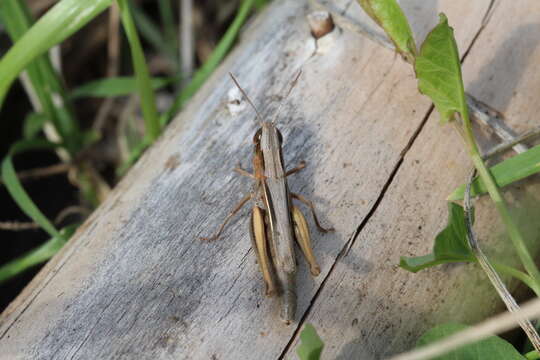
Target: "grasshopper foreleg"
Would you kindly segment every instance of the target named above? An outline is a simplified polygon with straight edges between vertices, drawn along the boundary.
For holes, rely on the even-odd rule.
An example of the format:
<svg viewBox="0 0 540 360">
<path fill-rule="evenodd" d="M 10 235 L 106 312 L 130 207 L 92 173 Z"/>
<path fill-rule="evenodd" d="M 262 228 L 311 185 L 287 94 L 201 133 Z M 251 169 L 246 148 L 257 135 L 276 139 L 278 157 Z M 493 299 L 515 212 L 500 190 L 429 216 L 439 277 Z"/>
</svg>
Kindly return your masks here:
<svg viewBox="0 0 540 360">
<path fill-rule="evenodd" d="M 288 170 L 285 174 L 286 177 L 295 173 L 301 170 L 306 167 L 306 163 L 305 161 L 301 161 L 298 166 L 292 169 Z"/>
<path fill-rule="evenodd" d="M 253 179 L 256 179 L 255 175 L 246 170 L 242 168 L 240 164 L 238 164 L 233 170 L 239 174 L 243 176 L 249 177 Z M 298 166 L 292 169 L 288 170 L 285 174 L 286 177 L 295 173 L 305 168 L 306 164 L 305 161 L 301 161 Z"/>
<path fill-rule="evenodd" d="M 251 173 L 241 167 L 240 163 L 232 170 L 243 176 L 249 177 L 253 179 L 255 179 L 255 178 L 254 174 Z"/>
</svg>

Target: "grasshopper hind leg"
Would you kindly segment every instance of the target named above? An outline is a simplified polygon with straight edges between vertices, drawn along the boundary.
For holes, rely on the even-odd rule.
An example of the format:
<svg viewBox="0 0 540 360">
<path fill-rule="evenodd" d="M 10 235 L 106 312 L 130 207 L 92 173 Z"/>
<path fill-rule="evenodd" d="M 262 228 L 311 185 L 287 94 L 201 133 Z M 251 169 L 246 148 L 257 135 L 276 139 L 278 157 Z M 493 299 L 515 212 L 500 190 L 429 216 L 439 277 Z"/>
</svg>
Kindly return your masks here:
<svg viewBox="0 0 540 360">
<path fill-rule="evenodd" d="M 247 202 L 249 200 L 252 198 L 252 194 L 246 194 L 248 195 L 244 196 L 231 212 L 229 213 L 220 227 L 215 235 L 210 237 L 200 237 L 199 239 L 203 241 L 213 241 L 218 239 L 224 229 L 226 225 L 232 218 Z"/>
<path fill-rule="evenodd" d="M 294 206 L 292 208 L 292 217 L 294 225 L 295 238 L 303 253 L 310 267 L 310 271 L 313 276 L 318 276 L 320 273 L 320 268 L 315 258 L 311 244 L 311 240 L 309 230 L 306 219 L 298 207 Z"/>
<path fill-rule="evenodd" d="M 316 212 L 314 206 L 312 202 L 301 195 L 293 193 L 290 194 L 293 198 L 298 200 L 303 203 L 310 208 L 311 211 L 315 222 L 316 227 L 317 227 L 320 232 L 325 233 L 334 231 L 334 228 L 325 228 L 321 226 L 317 217 Z"/>
<path fill-rule="evenodd" d="M 277 290 L 273 272 L 272 263 L 270 256 L 266 225 L 264 219 L 265 217 L 264 210 L 255 205 L 252 210 L 249 229 L 250 229 L 250 237 L 252 241 L 253 248 L 256 254 L 258 263 L 260 267 L 266 287 L 265 295 L 270 297 L 276 294 Z"/>
</svg>

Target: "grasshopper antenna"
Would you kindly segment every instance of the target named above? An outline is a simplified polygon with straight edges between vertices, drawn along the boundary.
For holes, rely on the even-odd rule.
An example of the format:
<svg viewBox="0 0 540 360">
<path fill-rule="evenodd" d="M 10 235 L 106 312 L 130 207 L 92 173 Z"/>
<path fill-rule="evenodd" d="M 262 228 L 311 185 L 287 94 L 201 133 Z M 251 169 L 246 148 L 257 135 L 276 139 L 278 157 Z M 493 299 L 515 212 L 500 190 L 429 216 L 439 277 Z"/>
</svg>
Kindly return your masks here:
<svg viewBox="0 0 540 360">
<path fill-rule="evenodd" d="M 292 91 L 295 87 L 301 74 L 302 74 L 302 70 L 300 69 L 296 75 L 291 83 L 288 91 L 285 96 L 281 101 L 279 105 L 275 115 L 272 121 L 272 123 L 275 123 L 282 108 L 284 102 L 288 97 Z"/>
<path fill-rule="evenodd" d="M 235 77 L 234 76 L 230 71 L 229 74 L 235 84 L 240 91 L 247 100 L 256 113 L 257 117 L 260 121 L 262 124 L 263 120 L 260 114 L 257 109 L 254 105 L 250 99 L 247 94 L 239 84 Z"/>
</svg>

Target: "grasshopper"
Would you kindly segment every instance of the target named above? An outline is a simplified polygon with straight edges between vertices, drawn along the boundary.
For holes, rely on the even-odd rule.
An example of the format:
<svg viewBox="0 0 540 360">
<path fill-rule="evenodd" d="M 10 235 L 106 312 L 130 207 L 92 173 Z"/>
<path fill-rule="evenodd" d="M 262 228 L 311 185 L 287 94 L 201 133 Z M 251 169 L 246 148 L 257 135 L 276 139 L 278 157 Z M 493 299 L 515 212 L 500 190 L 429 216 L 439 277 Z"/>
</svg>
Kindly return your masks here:
<svg viewBox="0 0 540 360">
<path fill-rule="evenodd" d="M 293 243 L 296 241 L 309 264 L 311 275 L 316 276 L 320 274 L 320 268 L 313 253 L 307 221 L 301 211 L 292 202 L 293 198 L 310 207 L 317 228 L 324 233 L 334 230 L 324 228 L 320 225 L 312 202 L 302 196 L 289 191 L 286 178 L 306 167 L 303 161 L 295 168 L 285 171 L 282 150 L 283 137 L 275 125 L 283 100 L 280 104 L 273 121 L 264 121 L 250 99 L 232 74 L 230 74 L 233 81 L 255 111 L 260 122 L 260 127 L 254 135 L 253 173 L 246 171 L 239 165 L 233 170 L 254 180 L 254 185 L 251 192 L 245 196 L 241 200 L 227 216 L 215 235 L 201 240 L 217 240 L 228 222 L 249 200 L 253 201 L 249 227 L 252 243 L 264 280 L 267 296 L 278 296 L 281 300 L 280 317 L 287 325 L 294 321 L 296 309 L 296 262 Z M 286 99 L 296 84 L 301 72 L 299 71 L 291 84 L 288 92 L 283 99 Z"/>
</svg>

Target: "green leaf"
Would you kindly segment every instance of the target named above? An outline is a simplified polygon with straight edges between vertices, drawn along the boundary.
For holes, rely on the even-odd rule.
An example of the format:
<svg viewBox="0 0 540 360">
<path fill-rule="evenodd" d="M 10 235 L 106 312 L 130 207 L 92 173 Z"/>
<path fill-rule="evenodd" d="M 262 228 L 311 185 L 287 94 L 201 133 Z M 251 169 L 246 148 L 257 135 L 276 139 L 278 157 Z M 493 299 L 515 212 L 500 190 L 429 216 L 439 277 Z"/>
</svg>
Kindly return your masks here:
<svg viewBox="0 0 540 360">
<path fill-rule="evenodd" d="M 70 153 L 72 155 L 79 150 L 79 127 L 66 95 L 61 77 L 54 68 L 46 52 L 29 63 L 25 69 L 29 79 L 25 88 L 29 96 L 36 98 L 35 111 L 43 113 L 52 124 Z M 0 2 L 0 16 L 12 41 L 16 43 L 27 33 L 34 23 L 26 2 L 18 0 L 5 0 Z"/>
<path fill-rule="evenodd" d="M 25 151 L 41 149 L 55 149 L 60 145 L 41 139 L 23 140 L 16 143 L 12 146 L 7 156 L 3 159 L 1 169 L 2 180 L 11 196 L 24 213 L 37 223 L 53 237 L 61 237 L 60 233 L 48 219 L 43 214 L 28 195 L 22 186 L 18 178 L 13 165 L 12 158 L 14 155 Z"/>
<path fill-rule="evenodd" d="M 465 221 L 464 210 L 460 205 L 450 202 L 448 205 L 449 216 L 447 225 L 436 237 L 433 252 L 425 256 L 413 257 L 401 257 L 400 262 L 400 267 L 411 272 L 417 272 L 423 269 L 445 263 L 458 262 L 474 262 L 476 259 L 468 244 Z"/>
<path fill-rule="evenodd" d="M 0 61 L 0 108 L 3 103 L 6 94 L 13 81 L 28 64 L 38 56 L 42 54 L 74 33 L 104 10 L 111 4 L 112 0 L 62 0 L 57 3 L 28 30 L 12 47 Z"/>
<path fill-rule="evenodd" d="M 498 336 L 492 336 L 472 344 L 466 345 L 446 354 L 432 359 L 433 360 L 522 360 L 526 359 L 509 343 Z M 468 326 L 455 323 L 447 323 L 435 327 L 426 332 L 417 342 L 417 347 L 421 347 L 428 344 L 438 341 L 468 328 Z"/>
<path fill-rule="evenodd" d="M 40 131 L 47 120 L 46 114 L 33 112 L 25 117 L 23 125 L 23 137 L 26 139 L 30 139 L 35 138 Z"/>
<path fill-rule="evenodd" d="M 303 330 L 300 334 L 301 343 L 296 350 L 298 355 L 301 360 L 316 360 L 320 359 L 324 344 L 318 335 L 314 327 L 310 323 L 306 323 Z"/>
<path fill-rule="evenodd" d="M 140 97 L 142 111 L 147 135 L 152 142 L 159 136 L 161 129 L 154 92 L 152 88 L 148 67 L 145 58 L 135 25 L 132 18 L 130 8 L 130 3 L 126 0 L 118 0 L 118 5 L 120 9 L 120 13 L 122 22 L 130 47 L 133 65 L 135 73 L 137 89 Z"/>
<path fill-rule="evenodd" d="M 440 23 L 429 33 L 421 47 L 420 53 L 416 59 L 415 66 L 416 75 L 418 79 L 418 85 L 420 92 L 430 97 L 440 114 L 442 123 L 448 122 L 453 116 L 456 111 L 463 114 L 467 111 L 461 72 L 461 66 L 457 46 L 453 34 L 453 29 L 448 26 L 447 18 L 444 14 L 440 14 Z"/>
<path fill-rule="evenodd" d="M 48 260 L 59 251 L 75 231 L 78 225 L 69 225 L 60 231 L 61 236 L 55 236 L 43 244 L 15 259 L 8 262 L 0 267 L 0 284 L 12 278 L 34 266 Z"/>
<path fill-rule="evenodd" d="M 137 91 L 137 81 L 135 77 L 111 77 L 96 80 L 89 82 L 78 87 L 71 92 L 70 98 L 93 97 L 111 97 L 128 95 Z M 151 78 L 150 81 L 152 89 L 156 90 L 165 86 L 173 82 L 175 80 L 171 78 Z"/>
<path fill-rule="evenodd" d="M 413 63 L 417 52 L 413 34 L 409 24 L 402 10 L 396 0 L 357 0 L 367 14 L 385 31 L 387 35 L 394 44 L 397 50 L 408 62 Z"/>
<path fill-rule="evenodd" d="M 498 187 L 503 187 L 512 183 L 525 178 L 540 171 L 540 144 L 524 152 L 507 159 L 490 168 L 490 171 Z M 471 188 L 471 196 L 475 196 L 485 194 L 487 191 L 485 184 L 479 177 L 476 177 L 473 182 Z M 452 201 L 462 200 L 464 195 L 466 185 L 464 184 L 459 187 L 449 196 L 447 200 Z"/>
</svg>

